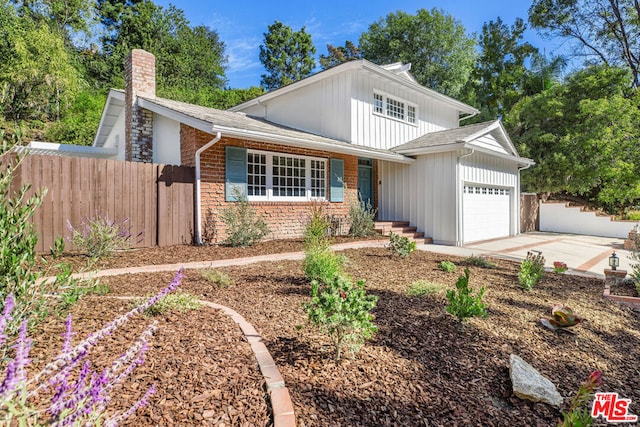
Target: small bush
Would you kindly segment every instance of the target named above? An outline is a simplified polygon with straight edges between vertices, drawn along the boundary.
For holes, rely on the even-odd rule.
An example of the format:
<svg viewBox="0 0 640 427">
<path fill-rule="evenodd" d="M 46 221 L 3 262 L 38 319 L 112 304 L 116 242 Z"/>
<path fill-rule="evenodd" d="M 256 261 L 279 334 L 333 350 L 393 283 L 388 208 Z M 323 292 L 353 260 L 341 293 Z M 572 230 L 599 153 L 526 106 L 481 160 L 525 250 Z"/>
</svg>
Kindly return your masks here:
<svg viewBox="0 0 640 427">
<path fill-rule="evenodd" d="M 471 255 L 473 256 L 470 256 L 465 259 L 465 263 L 468 265 L 484 268 L 492 269 L 496 267 L 494 263 L 490 261 L 485 257 L 481 256 L 477 256 Z"/>
<path fill-rule="evenodd" d="M 544 270 L 545 258 L 538 252 L 528 252 L 526 259 L 522 261 L 521 268 L 518 275 L 520 284 L 525 290 L 529 291 L 544 277 Z"/>
<path fill-rule="evenodd" d="M 204 269 L 200 271 L 200 276 L 212 284 L 216 285 L 220 288 L 226 288 L 234 285 L 233 279 L 227 274 L 221 271 L 213 269 Z"/>
<path fill-rule="evenodd" d="M 226 209 L 222 210 L 221 215 L 222 220 L 226 226 L 227 238 L 222 244 L 235 247 L 243 247 L 250 246 L 258 242 L 268 235 L 269 231 L 267 224 L 262 216 L 258 216 L 256 210 L 251 207 L 245 194 L 234 188 L 234 195 L 237 200 L 232 206 Z"/>
<path fill-rule="evenodd" d="M 392 232 L 390 234 L 390 240 L 387 246 L 392 252 L 393 254 L 398 255 L 404 258 L 416 250 L 416 242 L 410 240 L 405 236 L 401 236 Z"/>
<path fill-rule="evenodd" d="M 88 256 L 94 259 L 109 257 L 116 251 L 130 248 L 132 239 L 131 228 L 128 224 L 128 218 L 118 222 L 107 217 L 101 217 L 91 218 L 87 217 L 82 220 L 78 229 L 74 228 L 71 223 L 67 220 L 67 227 L 71 234 L 70 241 Z M 142 231 L 137 236 L 138 238 L 142 236 Z"/>
<path fill-rule="evenodd" d="M 596 389 L 603 385 L 602 371 L 593 371 L 585 382 L 579 387 L 578 391 L 573 398 L 568 412 L 562 412 L 562 420 L 557 427 L 569 427 L 592 426 L 595 420 L 591 415 L 590 407 L 594 399 Z"/>
<path fill-rule="evenodd" d="M 88 294 L 104 295 L 109 293 L 109 287 L 106 285 L 102 285 L 97 282 L 90 281 L 83 283 L 76 280 L 71 280 L 69 284 L 58 289 L 61 303 L 60 304 L 60 309 L 65 310 L 78 303 L 81 297 Z M 71 274 L 64 271 L 58 274 Z M 71 268 L 66 266 L 63 268 Z"/>
<path fill-rule="evenodd" d="M 303 262 L 303 270 L 307 278 L 311 281 L 317 281 L 323 284 L 329 284 L 334 282 L 335 278 L 343 274 L 343 268 L 346 261 L 345 257 L 334 253 L 328 246 L 315 246 L 307 249 L 305 258 Z"/>
<path fill-rule="evenodd" d="M 430 295 L 440 293 L 445 290 L 445 286 L 441 284 L 437 283 L 430 282 L 425 280 L 419 280 L 411 284 L 407 290 L 407 294 L 411 296 L 419 296 Z"/>
<path fill-rule="evenodd" d="M 324 207 L 322 202 L 315 201 L 310 204 L 308 212 L 304 221 L 304 237 L 306 246 L 323 245 L 328 245 L 328 239 L 331 228 L 331 219 L 324 211 Z"/>
<path fill-rule="evenodd" d="M 369 201 L 365 204 L 362 200 L 356 200 L 351 202 L 348 217 L 349 215 L 350 226 L 349 235 L 353 237 L 368 237 L 376 234 L 374 220 L 377 210 L 373 208 Z"/>
<path fill-rule="evenodd" d="M 486 289 L 483 286 L 479 291 L 477 296 L 473 296 L 473 291 L 469 286 L 469 269 L 465 268 L 465 272 L 464 276 L 460 276 L 456 284 L 456 290 L 451 290 L 447 291 L 446 296 L 448 303 L 446 307 L 446 311 L 456 316 L 461 322 L 468 318 L 478 316 L 485 317 L 487 314 L 486 304 L 482 303 L 482 298 Z"/>
<path fill-rule="evenodd" d="M 316 281 L 312 281 L 311 301 L 305 305 L 309 320 L 315 325 L 328 333 L 335 351 L 335 359 L 340 360 L 343 347 L 347 347 L 352 354 L 358 350 L 366 339 L 370 338 L 377 328 L 373 322 L 374 317 L 370 312 L 377 304 L 378 297 L 373 295 L 367 295 L 365 289 L 365 282 L 361 280 L 354 284 L 349 278 L 338 276 L 329 283 L 324 285 Z"/>
<path fill-rule="evenodd" d="M 201 308 L 201 302 L 194 296 L 185 292 L 173 293 L 168 294 L 162 298 L 156 303 L 147 308 L 144 312 L 145 315 L 154 316 L 176 311 L 182 313 L 184 313 Z M 136 306 L 142 303 L 148 298 L 144 298 L 136 301 Z"/>
<path fill-rule="evenodd" d="M 441 261 L 439 265 L 439 268 L 443 271 L 450 273 L 454 272 L 456 270 L 456 266 L 453 262 L 447 261 Z"/>
<path fill-rule="evenodd" d="M 632 211 L 627 211 L 624 216 L 625 221 L 626 220 L 635 221 L 640 221 L 640 210 L 630 210 Z"/>
<path fill-rule="evenodd" d="M 553 269 L 554 273 L 561 274 L 562 274 L 568 270 L 568 267 L 566 263 L 558 261 L 555 261 L 553 264 Z"/>
</svg>

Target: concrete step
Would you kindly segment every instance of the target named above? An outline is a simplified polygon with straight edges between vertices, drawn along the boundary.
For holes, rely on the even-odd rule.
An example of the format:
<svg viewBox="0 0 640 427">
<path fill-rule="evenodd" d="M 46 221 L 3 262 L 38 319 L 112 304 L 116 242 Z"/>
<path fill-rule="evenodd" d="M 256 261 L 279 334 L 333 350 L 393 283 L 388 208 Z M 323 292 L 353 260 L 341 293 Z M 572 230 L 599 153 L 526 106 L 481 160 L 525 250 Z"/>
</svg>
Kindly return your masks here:
<svg viewBox="0 0 640 427">
<path fill-rule="evenodd" d="M 382 235 L 388 236 L 391 232 L 408 238 L 419 243 L 431 244 L 434 241 L 429 237 L 425 237 L 424 232 L 417 232 L 417 227 L 411 226 L 408 221 L 375 221 L 375 230 Z"/>
</svg>

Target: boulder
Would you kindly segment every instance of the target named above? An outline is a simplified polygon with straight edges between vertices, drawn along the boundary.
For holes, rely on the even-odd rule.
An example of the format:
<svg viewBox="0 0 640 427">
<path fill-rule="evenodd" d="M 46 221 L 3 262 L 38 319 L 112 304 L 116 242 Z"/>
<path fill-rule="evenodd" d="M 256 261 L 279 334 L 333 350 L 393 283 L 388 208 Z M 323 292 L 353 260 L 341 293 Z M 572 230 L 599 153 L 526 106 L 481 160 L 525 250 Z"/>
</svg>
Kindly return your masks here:
<svg viewBox="0 0 640 427">
<path fill-rule="evenodd" d="M 510 373 L 514 394 L 521 399 L 525 399 L 536 402 L 543 402 L 557 407 L 561 406 L 563 402 L 563 398 L 558 392 L 554 384 L 521 358 L 518 355 L 510 354 Z"/>
</svg>

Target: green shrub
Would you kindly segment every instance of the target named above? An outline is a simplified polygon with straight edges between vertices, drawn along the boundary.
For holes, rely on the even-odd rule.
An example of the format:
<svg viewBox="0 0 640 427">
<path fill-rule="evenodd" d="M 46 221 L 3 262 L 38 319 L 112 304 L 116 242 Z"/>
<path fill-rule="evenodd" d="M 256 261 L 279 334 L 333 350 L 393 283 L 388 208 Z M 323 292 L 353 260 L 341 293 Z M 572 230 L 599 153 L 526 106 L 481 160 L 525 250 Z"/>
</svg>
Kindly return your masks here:
<svg viewBox="0 0 640 427">
<path fill-rule="evenodd" d="M 81 297 L 88 294 L 104 295 L 109 293 L 109 287 L 106 285 L 102 285 L 95 281 L 90 281 L 83 283 L 74 280 L 66 286 L 60 287 L 58 291 L 60 299 L 60 309 L 65 310 L 78 303 Z M 66 270 L 58 274 L 67 274 Z M 70 268 L 68 265 L 63 268 Z"/>
<path fill-rule="evenodd" d="M 387 247 L 391 250 L 393 254 L 398 255 L 404 258 L 408 256 L 411 253 L 416 250 L 416 242 L 410 240 L 406 237 L 390 232 L 390 239 Z"/>
<path fill-rule="evenodd" d="M 324 214 L 324 207 L 322 202 L 314 201 L 309 206 L 308 213 L 304 221 L 304 233 L 305 245 L 306 247 L 319 245 L 324 246 L 329 246 L 328 238 L 331 227 L 331 221 L 328 215 Z"/>
<path fill-rule="evenodd" d="M 201 308 L 201 304 L 198 298 L 191 294 L 184 292 L 178 293 L 169 293 L 153 305 L 147 308 L 144 312 L 145 315 L 154 316 L 170 312 L 175 312 L 186 313 Z M 146 297 L 135 301 L 135 306 L 139 305 L 148 299 Z"/>
<path fill-rule="evenodd" d="M 234 285 L 233 279 L 227 274 L 221 271 L 213 269 L 204 269 L 200 271 L 200 276 L 212 284 L 216 285 L 220 288 L 226 288 Z"/>
<path fill-rule="evenodd" d="M 522 261 L 521 268 L 518 275 L 520 284 L 525 290 L 529 291 L 543 278 L 545 261 L 544 257 L 538 252 L 528 252 L 526 259 Z"/>
<path fill-rule="evenodd" d="M 430 295 L 440 293 L 446 289 L 444 285 L 437 283 L 430 282 L 425 280 L 419 280 L 411 284 L 407 290 L 407 294 L 411 296 L 419 296 Z"/>
<path fill-rule="evenodd" d="M 341 276 L 337 276 L 329 283 L 324 285 L 316 281 L 312 281 L 311 301 L 305 305 L 309 320 L 315 325 L 328 333 L 335 351 L 335 359 L 340 360 L 343 347 L 347 347 L 352 354 L 358 350 L 366 339 L 370 338 L 377 328 L 373 322 L 374 317 L 370 312 L 377 304 L 378 297 L 366 294 L 364 281 L 360 280 L 355 284 L 348 278 Z"/>
<path fill-rule="evenodd" d="M 267 224 L 262 216 L 258 216 L 256 211 L 251 207 L 245 194 L 238 190 L 234 190 L 234 195 L 237 199 L 232 206 L 226 209 L 222 210 L 221 215 L 222 220 L 226 226 L 227 238 L 223 243 L 229 246 L 235 247 L 239 246 L 243 247 L 250 246 L 258 242 L 268 235 L 269 231 Z"/>
<path fill-rule="evenodd" d="M 353 237 L 368 237 L 376 234 L 374 220 L 377 210 L 373 208 L 369 201 L 366 203 L 361 200 L 355 200 L 350 203 L 349 214 L 348 213 L 350 225 L 349 235 Z"/>
<path fill-rule="evenodd" d="M 317 281 L 323 284 L 329 284 L 334 282 L 335 278 L 343 274 L 343 268 L 346 261 L 345 257 L 334 253 L 328 246 L 315 246 L 307 249 L 305 258 L 303 262 L 303 270 L 306 277 L 311 281 Z"/>
<path fill-rule="evenodd" d="M 460 276 L 456 284 L 456 290 L 451 290 L 447 291 L 446 296 L 448 303 L 446 307 L 446 311 L 456 316 L 461 322 L 468 318 L 478 316 L 485 317 L 487 313 L 486 304 L 482 303 L 482 298 L 486 289 L 483 286 L 475 297 L 473 291 L 469 286 L 469 269 L 465 267 L 464 276 Z"/>
<path fill-rule="evenodd" d="M 443 271 L 450 273 L 454 272 L 456 270 L 456 266 L 453 262 L 447 261 L 441 261 L 439 265 L 439 268 Z"/>
<path fill-rule="evenodd" d="M 71 234 L 70 241 L 83 252 L 92 259 L 98 259 L 111 256 L 115 251 L 120 250 L 129 249 L 131 246 L 132 235 L 128 223 L 130 219 L 127 218 L 119 222 L 105 217 L 99 217 L 91 218 L 87 217 L 81 221 L 80 227 L 76 230 L 68 220 L 67 227 Z M 143 233 L 141 232 L 135 237 L 140 238 Z"/>
<path fill-rule="evenodd" d="M 624 216 L 625 221 L 626 220 L 635 221 L 640 221 L 640 210 L 630 210 L 632 211 L 627 211 Z"/>
<path fill-rule="evenodd" d="M 490 261 L 486 258 L 482 256 L 477 256 L 471 255 L 473 256 L 470 256 L 465 259 L 465 263 L 468 265 L 484 268 L 492 269 L 496 267 L 494 263 Z"/>
</svg>

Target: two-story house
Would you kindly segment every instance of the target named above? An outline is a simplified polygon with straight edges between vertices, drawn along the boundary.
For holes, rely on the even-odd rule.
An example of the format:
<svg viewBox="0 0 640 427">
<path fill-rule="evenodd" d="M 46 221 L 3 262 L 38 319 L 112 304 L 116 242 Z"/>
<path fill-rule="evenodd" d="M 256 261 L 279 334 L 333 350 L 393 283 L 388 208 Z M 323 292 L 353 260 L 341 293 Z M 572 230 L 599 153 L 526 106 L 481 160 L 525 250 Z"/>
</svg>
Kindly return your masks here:
<svg viewBox="0 0 640 427">
<path fill-rule="evenodd" d="M 110 90 L 93 146 L 115 149 L 118 159 L 196 166 L 196 233 L 224 237 L 224 226 L 219 219 L 219 212 L 234 202 L 234 189 L 243 192 L 254 207 L 264 215 L 275 238 L 299 236 L 303 230 L 302 220 L 312 200 L 326 201 L 328 214 L 346 217 L 350 202 L 358 197 L 371 202 L 381 220 L 408 221 L 436 243 L 459 245 L 469 242 L 519 234 L 519 171 L 533 163 L 520 157 L 499 121 L 460 126 L 460 122 L 477 113 L 477 109 L 417 84 L 409 72 L 409 66 L 398 63 L 381 67 L 364 60 L 348 62 L 268 93 L 225 111 L 155 97 L 155 58 L 149 52 L 134 50 L 126 60 L 126 91 Z"/>
</svg>

